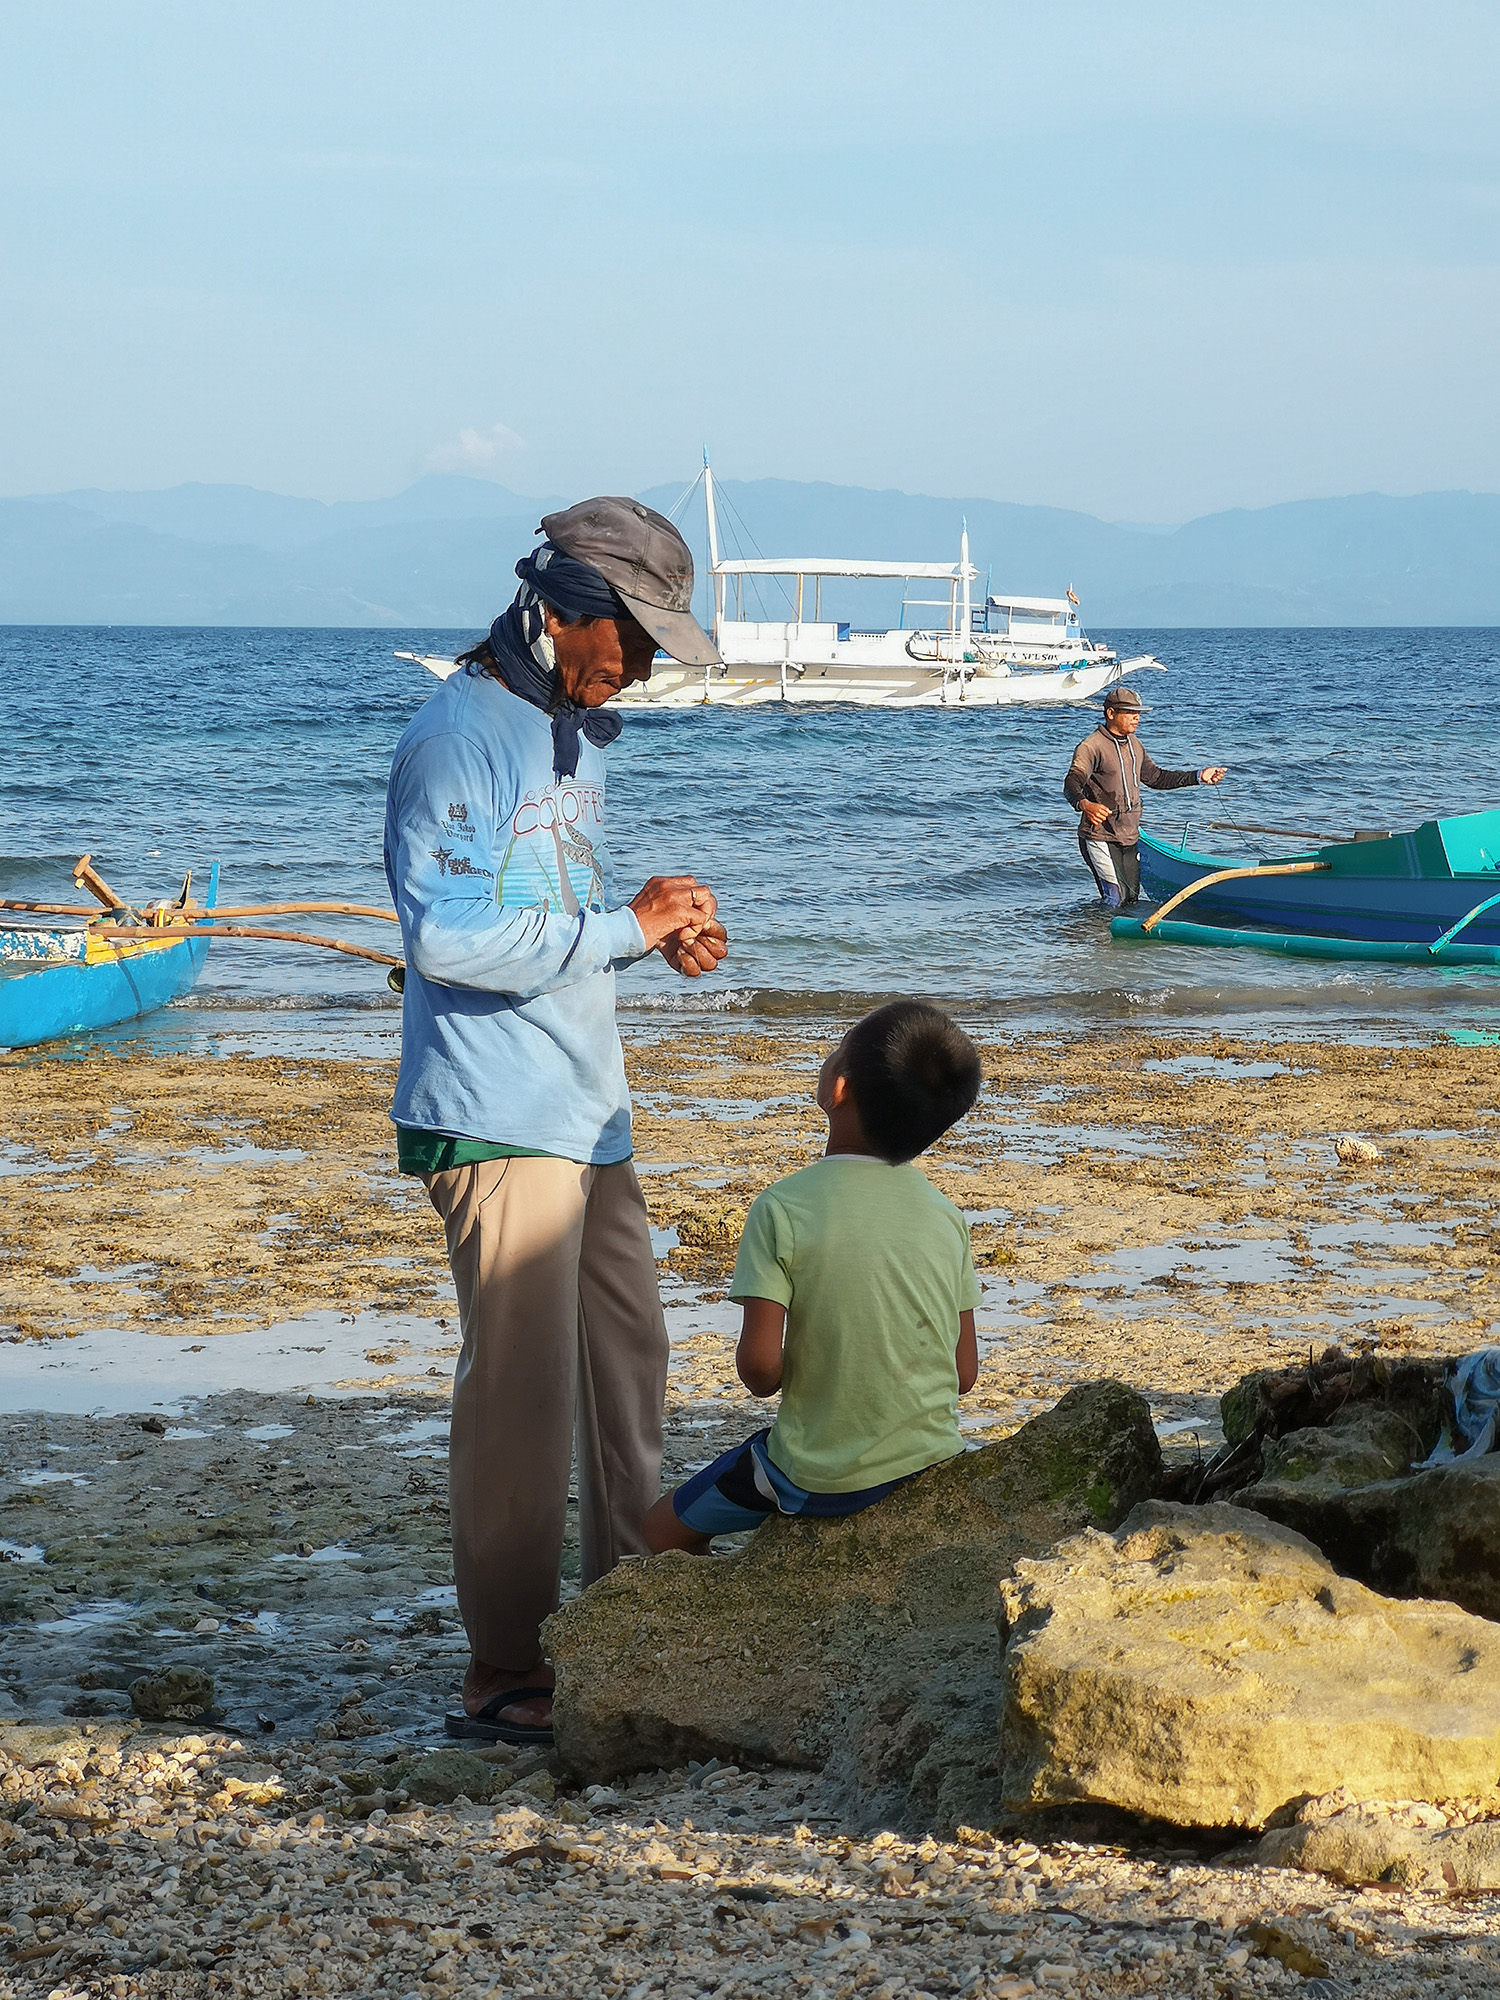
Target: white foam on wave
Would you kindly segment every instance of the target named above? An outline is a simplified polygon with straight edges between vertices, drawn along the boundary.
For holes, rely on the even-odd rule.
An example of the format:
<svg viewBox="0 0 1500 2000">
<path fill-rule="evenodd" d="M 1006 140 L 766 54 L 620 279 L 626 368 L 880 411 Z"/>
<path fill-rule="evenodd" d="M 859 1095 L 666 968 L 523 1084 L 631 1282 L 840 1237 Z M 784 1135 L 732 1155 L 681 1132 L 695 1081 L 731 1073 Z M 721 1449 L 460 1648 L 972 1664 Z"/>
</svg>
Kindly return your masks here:
<svg viewBox="0 0 1500 2000">
<path fill-rule="evenodd" d="M 751 1010 L 759 997 L 756 989 L 722 989 L 704 990 L 693 988 L 686 991 L 667 991 L 620 997 L 622 1010 L 647 1013 L 725 1013 Z"/>
<path fill-rule="evenodd" d="M 255 993 L 200 987 L 168 1003 L 174 1011 L 245 1012 L 303 1012 L 316 1013 L 329 1009 L 341 1012 L 398 1012 L 402 1004 L 400 997 L 388 988 L 368 993 L 338 993 L 296 992 Z"/>
</svg>

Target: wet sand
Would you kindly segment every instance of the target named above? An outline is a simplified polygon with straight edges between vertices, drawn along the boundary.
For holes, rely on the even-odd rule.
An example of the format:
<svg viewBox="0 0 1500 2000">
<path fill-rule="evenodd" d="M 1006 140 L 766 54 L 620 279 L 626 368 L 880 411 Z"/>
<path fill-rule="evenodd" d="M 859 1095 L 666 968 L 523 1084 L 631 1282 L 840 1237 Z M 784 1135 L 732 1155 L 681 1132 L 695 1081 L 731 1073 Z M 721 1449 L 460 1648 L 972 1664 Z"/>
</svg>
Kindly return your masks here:
<svg viewBox="0 0 1500 2000">
<path fill-rule="evenodd" d="M 136 1809 L 184 1734 L 135 1726 L 124 1689 L 146 1666 L 193 1663 L 214 1674 L 225 1732 L 204 1737 L 217 1798 L 236 1759 L 265 1762 L 272 1791 L 206 1808 L 189 1780 L 165 1821 L 189 1861 L 219 1845 L 299 1854 L 293 1889 L 314 1894 L 313 1850 L 471 1848 L 487 1921 L 530 1881 L 500 1859 L 521 1835 L 487 1806 L 394 1814 L 388 1832 L 335 1816 L 355 1798 L 336 1774 L 434 1741 L 465 1655 L 450 1593 L 442 1443 L 455 1330 L 439 1232 L 420 1186 L 393 1172 L 386 1063 L 91 1057 L 0 1061 L 0 1245 L 7 1277 L 0 1314 L 0 1719 L 23 1800 L 51 1741 L 80 1744 L 74 1767 L 41 1763 L 46 1800 L 15 1821 L 0 1789 L 0 1851 L 17 1893 L 56 1866 L 95 1897 L 102 1844 L 126 1893 L 161 1881 L 162 1848 Z M 925 1165 L 970 1215 L 984 1292 L 982 1378 L 963 1408 L 973 1436 L 1007 1431 L 1076 1381 L 1113 1372 L 1146 1392 L 1169 1444 L 1214 1443 L 1217 1395 L 1249 1368 L 1338 1342 L 1431 1355 L 1480 1345 L 1500 1315 L 1495 1048 L 1059 1038 L 988 1046 L 982 1104 Z M 337 1941 L 308 1955 L 296 1926 L 326 1919 L 293 1903 L 282 1966 L 248 1929 L 193 1948 L 185 1863 L 149 1911 L 182 1920 L 160 1959 L 129 1911 L 55 1950 L 15 1957 L 51 1917 L 0 1932 L 16 1993 L 51 1993 L 68 1967 L 125 1966 L 123 1991 L 190 1992 L 207 1950 L 230 1990 L 369 1991 L 392 1938 L 428 1940 L 393 1990 L 633 1991 L 679 1942 L 731 1972 L 835 1992 L 1002 1991 L 998 1948 L 937 1975 L 984 1932 L 975 1896 L 996 1923 L 1031 1924 L 1014 1849 L 942 1850 L 969 1885 L 917 1951 L 905 1915 L 861 1914 L 883 1932 L 852 1958 L 779 1922 L 845 1921 L 845 1862 L 872 1850 L 745 1825 L 817 1807 L 801 1778 L 755 1779 L 736 1819 L 678 1774 L 609 1809 L 604 1851 L 628 1880 L 629 1935 L 609 1952 L 551 1875 L 555 1933 L 596 1954 L 549 1987 L 536 1956 L 504 1957 L 465 1929 L 455 1946 L 421 1896 L 342 1963 Z M 629 1038 L 639 1167 L 650 1204 L 674 1345 L 667 1418 L 671 1477 L 765 1420 L 732 1375 L 734 1309 L 722 1296 L 741 1218 L 758 1188 L 822 1150 L 811 1085 L 826 1040 L 709 1029 Z M 1267 1960 L 1236 1968 L 1216 1903 L 1226 1876 L 1197 1863 L 1048 1855 L 1053 1900 L 1084 1911 L 1100 1869 L 1125 1868 L 1115 1888 L 1206 1925 L 1167 1987 L 1122 1958 L 1098 1992 L 1265 1990 Z M 1237 1881 L 1228 1914 L 1375 1908 L 1391 1920 L 1348 1917 L 1365 1990 L 1400 1993 L 1419 1975 L 1412 1926 L 1478 1937 L 1493 1979 L 1493 1898 L 1457 1917 L 1261 1873 Z M 707 1943 L 720 1875 L 766 1881 L 798 1865 L 801 1884 L 752 1909 L 758 1957 Z M 649 1843 L 693 1846 L 714 1859 L 665 1877 Z M 1347 1133 L 1374 1142 L 1381 1161 L 1341 1167 L 1333 1147 Z M 88 1793 L 85 1819 L 46 1816 Z M 585 1878 L 595 1862 L 537 1862 Z M 327 1901 L 357 1922 L 352 1889 Z"/>
<path fill-rule="evenodd" d="M 1496 1048 L 1445 1044 L 1424 1048 L 1082 1036 L 990 1045 L 981 1104 L 923 1163 L 971 1217 L 991 1352 L 971 1413 L 1005 1428 L 1074 1379 L 1129 1356 L 1132 1381 L 1155 1398 L 1211 1398 L 1247 1368 L 1338 1339 L 1424 1354 L 1477 1343 L 1500 1310 L 1500 1234 L 1492 1215 L 1500 1155 Z M 0 1253 L 6 1272 L 0 1339 L 53 1339 L 105 1328 L 212 1339 L 334 1312 L 448 1318 L 452 1305 L 438 1231 L 419 1183 L 395 1174 L 387 1115 L 389 1064 L 232 1058 L 216 1062 L 98 1057 L 66 1061 L 13 1057 L 0 1064 Z M 824 1040 L 704 1030 L 630 1041 L 638 1160 L 670 1285 L 721 1298 L 741 1218 L 757 1190 L 822 1150 L 810 1089 Z M 720 1340 L 684 1344 L 677 1394 L 738 1403 Z M 1351 1133 L 1380 1147 L 1378 1164 L 1339 1166 L 1333 1144 Z"/>
</svg>

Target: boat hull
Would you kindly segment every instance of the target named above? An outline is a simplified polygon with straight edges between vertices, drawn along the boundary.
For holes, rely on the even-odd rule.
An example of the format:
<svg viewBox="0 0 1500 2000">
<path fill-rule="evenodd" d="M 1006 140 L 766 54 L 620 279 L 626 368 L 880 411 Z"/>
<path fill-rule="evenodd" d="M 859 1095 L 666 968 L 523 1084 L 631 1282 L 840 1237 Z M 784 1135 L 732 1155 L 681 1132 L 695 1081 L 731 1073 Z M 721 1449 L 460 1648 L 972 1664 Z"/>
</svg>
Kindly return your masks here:
<svg viewBox="0 0 1500 2000">
<path fill-rule="evenodd" d="M 0 1048 L 26 1048 L 117 1024 L 154 1011 L 190 991 L 201 973 L 210 945 L 206 938 L 171 943 L 167 938 L 146 937 L 138 945 L 133 941 L 116 950 L 37 961 L 34 957 L 8 954 L 0 962 Z M 212 872 L 205 909 L 216 901 L 217 867 Z M 83 933 L 64 933 L 69 952 Z"/>
<path fill-rule="evenodd" d="M 1447 870 L 1427 831 L 1455 826 L 1459 822 L 1431 822 L 1414 832 L 1367 843 L 1343 843 L 1276 860 L 1328 861 L 1328 868 L 1302 874 L 1240 878 L 1203 889 L 1180 908 L 1191 926 L 1258 926 L 1274 932 L 1313 933 L 1338 939 L 1429 945 L 1500 889 L 1500 873 L 1493 867 Z M 1254 866 L 1249 857 L 1226 858 L 1203 855 L 1143 833 L 1140 846 L 1142 888 L 1151 899 L 1162 902 L 1216 869 Z M 1464 946 L 1500 947 L 1499 908 L 1479 914 L 1460 934 Z M 1456 962 L 1456 947 L 1445 949 L 1440 961 Z M 1500 821 L 1500 814 L 1468 815 L 1469 819 Z"/>
<path fill-rule="evenodd" d="M 902 665 L 863 667 L 833 665 L 795 668 L 732 666 L 705 679 L 702 670 L 670 666 L 657 667 L 649 682 L 617 697 L 612 706 L 626 711 L 704 706 L 745 707 L 774 703 L 895 708 L 977 708 L 1078 704 L 1094 698 L 1119 680 L 1126 669 L 1117 663 L 1059 671 L 995 673 L 992 669 L 962 676 L 910 661 Z"/>
<path fill-rule="evenodd" d="M 705 677 L 703 670 L 666 662 L 658 665 L 650 679 L 613 699 L 611 708 L 635 712 L 715 706 L 738 708 L 773 704 L 899 708 L 979 708 L 1078 704 L 1091 700 L 1131 671 L 1159 667 L 1159 663 L 1146 656 L 1129 661 L 1034 673 L 984 668 L 961 677 L 911 660 L 871 666 L 832 665 L 733 666 Z M 401 652 L 395 656 L 421 665 L 439 679 L 448 679 L 457 669 L 452 660 Z"/>
</svg>

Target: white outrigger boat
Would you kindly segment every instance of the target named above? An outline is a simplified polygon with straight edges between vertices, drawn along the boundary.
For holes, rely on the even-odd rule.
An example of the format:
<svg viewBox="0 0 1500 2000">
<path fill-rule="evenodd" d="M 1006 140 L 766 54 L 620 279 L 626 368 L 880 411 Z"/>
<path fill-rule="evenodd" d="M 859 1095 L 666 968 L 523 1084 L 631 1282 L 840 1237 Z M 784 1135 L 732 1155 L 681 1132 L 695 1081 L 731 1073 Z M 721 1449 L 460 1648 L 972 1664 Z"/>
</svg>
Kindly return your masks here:
<svg viewBox="0 0 1500 2000">
<path fill-rule="evenodd" d="M 619 709 L 642 710 L 712 705 L 742 707 L 777 702 L 910 708 L 940 706 L 990 707 L 1086 702 L 1133 672 L 1166 669 L 1150 654 L 1121 661 L 1113 650 L 1083 634 L 1072 590 L 1062 600 L 987 592 L 980 608 L 973 607 L 972 586 L 978 573 L 970 561 L 966 523 L 961 534 L 959 560 L 954 564 L 830 559 L 721 558 L 713 473 L 706 451 L 702 471 L 714 606 L 711 633 L 722 664 L 706 668 L 686 667 L 659 653 L 649 682 L 624 691 L 612 704 Z M 823 583 L 828 579 L 900 581 L 904 587 L 898 628 L 863 627 L 822 617 Z M 790 619 L 769 621 L 744 617 L 745 579 L 788 579 Z M 452 660 L 398 652 L 444 679 L 456 669 Z M 945 622 L 907 626 L 908 610 L 944 610 Z M 943 596 L 912 598 L 912 583 L 939 585 Z M 810 583 L 812 617 L 805 618 Z"/>
</svg>

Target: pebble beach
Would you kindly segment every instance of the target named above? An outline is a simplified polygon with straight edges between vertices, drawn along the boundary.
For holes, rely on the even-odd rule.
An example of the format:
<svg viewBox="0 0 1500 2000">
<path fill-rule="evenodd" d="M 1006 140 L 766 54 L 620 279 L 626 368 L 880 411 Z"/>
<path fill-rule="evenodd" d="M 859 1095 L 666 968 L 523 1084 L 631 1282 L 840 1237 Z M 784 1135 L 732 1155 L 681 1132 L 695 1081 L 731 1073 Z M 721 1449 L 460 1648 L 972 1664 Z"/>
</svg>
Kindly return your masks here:
<svg viewBox="0 0 1500 2000">
<path fill-rule="evenodd" d="M 577 1796 L 557 1792 L 544 1767 L 522 1775 L 495 1758 L 496 1801 L 370 1810 L 349 1783 L 368 1776 L 368 1757 L 342 1744 L 270 1751 L 232 1736 L 146 1732 L 90 1724 L 7 1730 L 3 1743 L 6 1990 L 18 1996 L 237 1994 L 541 1995 L 671 2000 L 788 1991 L 824 2000 L 916 2000 L 920 1994 L 1010 2000 L 1051 1993 L 1083 1996 L 1291 1994 L 1488 1995 L 1500 1974 L 1493 1901 L 1454 1904 L 1383 1888 L 1355 1890 L 1194 1850 L 1001 1840 L 975 1829 L 948 1840 L 853 1835 L 818 1818 L 815 1779 L 724 1768 L 670 1771 Z"/>
</svg>

